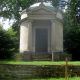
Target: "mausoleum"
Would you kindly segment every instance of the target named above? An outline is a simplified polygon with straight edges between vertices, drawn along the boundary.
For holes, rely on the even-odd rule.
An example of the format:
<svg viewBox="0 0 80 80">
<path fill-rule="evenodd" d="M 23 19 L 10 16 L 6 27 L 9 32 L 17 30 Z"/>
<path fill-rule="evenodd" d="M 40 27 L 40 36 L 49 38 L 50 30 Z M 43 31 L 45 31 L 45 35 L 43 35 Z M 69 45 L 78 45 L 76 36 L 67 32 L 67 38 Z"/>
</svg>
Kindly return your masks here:
<svg viewBox="0 0 80 80">
<path fill-rule="evenodd" d="M 62 12 L 54 7 L 55 6 L 52 6 L 50 2 L 38 2 L 40 3 L 36 3 L 32 5 L 28 8 L 22 11 L 21 16 L 20 34 L 20 53 L 25 54 L 26 54 L 25 57 L 26 59 L 32 57 L 33 54 L 38 55 L 42 54 L 41 55 L 43 56 L 45 53 L 45 55 L 50 54 L 52 55 L 53 52 L 53 60 L 55 57 L 54 55 L 57 54 L 61 54 L 63 51 L 63 19 Z"/>
</svg>

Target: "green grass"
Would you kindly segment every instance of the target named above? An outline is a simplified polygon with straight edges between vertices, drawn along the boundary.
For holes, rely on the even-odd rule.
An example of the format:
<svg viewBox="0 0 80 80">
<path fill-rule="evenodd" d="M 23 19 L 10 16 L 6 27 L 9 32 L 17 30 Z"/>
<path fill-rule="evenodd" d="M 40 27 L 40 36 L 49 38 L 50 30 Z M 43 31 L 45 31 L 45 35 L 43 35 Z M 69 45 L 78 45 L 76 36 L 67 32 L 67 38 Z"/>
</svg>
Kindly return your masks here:
<svg viewBox="0 0 80 80">
<path fill-rule="evenodd" d="M 30 79 L 33 80 L 65 80 L 65 78 L 45 78 L 43 79 Z M 71 77 L 73 78 L 68 78 L 68 80 L 80 80 L 80 77 Z"/>
<path fill-rule="evenodd" d="M 65 61 L 0 61 L 0 64 L 13 64 L 18 65 L 16 64 L 23 65 L 65 65 Z M 73 61 L 75 62 L 71 61 L 71 63 L 69 60 L 68 64 L 71 65 L 80 65 L 80 61 Z"/>
</svg>

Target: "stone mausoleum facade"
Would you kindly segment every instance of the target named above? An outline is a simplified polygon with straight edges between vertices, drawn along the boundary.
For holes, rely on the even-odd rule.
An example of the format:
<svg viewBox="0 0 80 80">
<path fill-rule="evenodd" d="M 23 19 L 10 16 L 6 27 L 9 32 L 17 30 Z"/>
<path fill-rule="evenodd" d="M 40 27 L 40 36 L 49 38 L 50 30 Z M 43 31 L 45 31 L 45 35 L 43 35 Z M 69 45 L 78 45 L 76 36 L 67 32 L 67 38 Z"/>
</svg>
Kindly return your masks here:
<svg viewBox="0 0 80 80">
<path fill-rule="evenodd" d="M 22 11 L 21 16 L 20 34 L 20 53 L 26 54 L 25 56 L 26 60 L 27 58 L 30 59 L 29 57 L 31 57 L 31 55 L 36 54 L 34 55 L 38 54 L 37 55 L 39 54 L 40 55 L 41 53 L 42 57 L 44 53 L 46 55 L 48 54 L 52 54 L 53 52 L 53 60 L 55 57 L 54 55 L 57 54 L 61 54 L 63 51 L 63 19 L 62 12 L 54 7 L 55 6 L 50 5 L 52 4 L 48 2 L 49 3 L 45 2 L 38 2 L 40 3 L 36 3 L 32 5 L 28 8 Z"/>
</svg>

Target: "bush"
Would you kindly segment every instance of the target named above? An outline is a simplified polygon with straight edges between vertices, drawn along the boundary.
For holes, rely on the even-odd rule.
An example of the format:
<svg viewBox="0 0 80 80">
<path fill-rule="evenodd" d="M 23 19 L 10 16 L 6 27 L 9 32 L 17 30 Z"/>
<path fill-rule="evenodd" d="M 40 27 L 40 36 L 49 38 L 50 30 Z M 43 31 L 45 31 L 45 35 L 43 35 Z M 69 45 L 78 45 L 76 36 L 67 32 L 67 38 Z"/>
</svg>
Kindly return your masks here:
<svg viewBox="0 0 80 80">
<path fill-rule="evenodd" d="M 8 31 L 7 31 L 2 28 L 1 26 L 0 28 L 0 59 L 12 59 L 13 54 L 16 50 L 15 45 L 16 47 L 16 39 L 15 35 L 16 35 L 13 31 L 11 27 Z"/>
</svg>

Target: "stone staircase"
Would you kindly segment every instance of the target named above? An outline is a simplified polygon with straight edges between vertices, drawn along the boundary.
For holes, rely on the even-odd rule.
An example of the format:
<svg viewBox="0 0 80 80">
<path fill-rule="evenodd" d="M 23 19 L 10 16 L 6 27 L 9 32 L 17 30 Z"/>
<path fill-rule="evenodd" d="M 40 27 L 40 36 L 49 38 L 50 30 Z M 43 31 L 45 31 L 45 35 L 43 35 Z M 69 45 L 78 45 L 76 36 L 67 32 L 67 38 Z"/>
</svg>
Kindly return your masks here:
<svg viewBox="0 0 80 80">
<path fill-rule="evenodd" d="M 21 56 L 22 60 L 27 60 L 40 61 L 50 61 L 52 58 L 52 54 L 46 53 L 23 53 Z"/>
<path fill-rule="evenodd" d="M 45 60 L 50 61 L 51 59 L 51 57 L 52 55 L 48 53 L 37 53 L 32 55 L 33 59 L 33 60 L 37 61 L 35 60 L 40 61 L 38 60 L 43 61 L 47 61 Z"/>
</svg>

